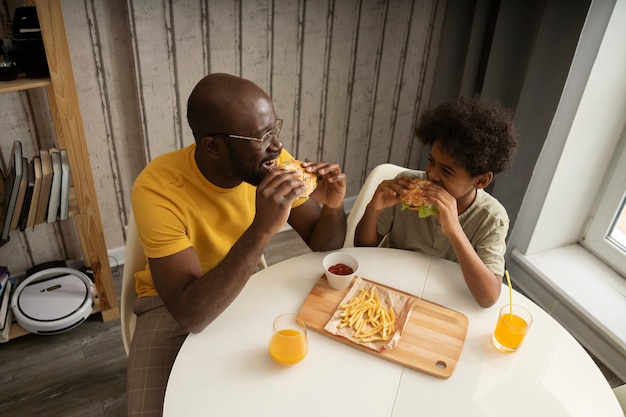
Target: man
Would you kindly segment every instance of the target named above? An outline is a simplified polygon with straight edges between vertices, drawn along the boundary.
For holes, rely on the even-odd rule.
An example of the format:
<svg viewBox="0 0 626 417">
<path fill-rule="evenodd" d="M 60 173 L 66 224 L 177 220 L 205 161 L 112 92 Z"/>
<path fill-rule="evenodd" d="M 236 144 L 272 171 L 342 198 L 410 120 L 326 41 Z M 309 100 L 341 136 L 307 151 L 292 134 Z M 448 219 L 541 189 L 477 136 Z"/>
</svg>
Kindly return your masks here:
<svg viewBox="0 0 626 417">
<path fill-rule="evenodd" d="M 129 354 L 127 387 L 129 416 L 161 415 L 166 383 L 175 357 L 187 333 L 202 331 L 235 299 L 255 270 L 258 261 L 271 237 L 288 222 L 312 250 L 330 250 L 340 248 L 345 238 L 346 222 L 343 204 L 346 188 L 345 177 L 337 163 L 307 162 L 301 165 L 318 176 L 318 185 L 309 198 L 302 198 L 305 186 L 296 173 L 278 169 L 278 163 L 294 159 L 284 148 L 278 137 L 283 122 L 277 118 L 271 99 L 263 90 L 248 80 L 225 74 L 211 74 L 202 79 L 193 90 L 188 100 L 187 118 L 195 138 L 194 145 L 155 158 L 138 177 L 132 190 L 132 204 L 138 230 L 148 261 L 146 270 L 136 273 L 137 300 L 134 306 L 137 322 Z"/>
</svg>

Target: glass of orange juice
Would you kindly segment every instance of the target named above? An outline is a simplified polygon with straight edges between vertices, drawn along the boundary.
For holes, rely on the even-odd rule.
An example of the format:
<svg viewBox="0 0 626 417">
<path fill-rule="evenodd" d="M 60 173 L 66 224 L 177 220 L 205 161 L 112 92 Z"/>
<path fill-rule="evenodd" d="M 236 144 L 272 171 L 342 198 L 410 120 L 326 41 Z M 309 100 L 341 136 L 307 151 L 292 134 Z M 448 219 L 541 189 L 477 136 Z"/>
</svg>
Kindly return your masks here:
<svg viewBox="0 0 626 417">
<path fill-rule="evenodd" d="M 533 320 L 531 313 L 525 308 L 519 305 L 512 304 L 508 304 L 501 307 L 498 319 L 492 338 L 492 344 L 499 350 L 503 352 L 514 352 L 519 349 Z"/>
<path fill-rule="evenodd" d="M 306 328 L 304 320 L 295 314 L 288 313 L 280 315 L 274 320 L 273 327 L 273 334 L 269 343 L 268 350 L 271 357 L 280 364 L 289 366 L 300 362 L 308 354 L 308 344 Z"/>
</svg>

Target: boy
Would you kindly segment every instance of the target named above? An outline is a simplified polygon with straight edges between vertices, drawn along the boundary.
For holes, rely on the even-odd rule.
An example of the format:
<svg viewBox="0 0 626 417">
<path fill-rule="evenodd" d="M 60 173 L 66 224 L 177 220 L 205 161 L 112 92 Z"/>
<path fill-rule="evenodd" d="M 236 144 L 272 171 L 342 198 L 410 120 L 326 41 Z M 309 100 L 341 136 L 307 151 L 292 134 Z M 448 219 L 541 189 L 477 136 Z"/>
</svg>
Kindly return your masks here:
<svg viewBox="0 0 626 417">
<path fill-rule="evenodd" d="M 494 101 L 479 97 L 461 98 L 444 103 L 424 113 L 415 131 L 421 143 L 431 147 L 426 171 L 405 171 L 392 180 L 385 180 L 378 186 L 355 230 L 355 246 L 378 246 L 385 236 L 384 246 L 417 251 L 458 262 L 468 287 L 480 306 L 487 308 L 494 304 L 499 297 L 504 269 L 505 240 L 510 222 L 505 209 L 498 201 L 484 190 L 496 175 L 509 167 L 516 144 L 516 131 L 511 112 Z M 414 210 L 402 210 L 399 197 L 415 187 L 416 178 L 429 179 L 432 183 L 421 188 L 421 195 L 438 210 L 437 215 L 421 219 Z"/>
</svg>

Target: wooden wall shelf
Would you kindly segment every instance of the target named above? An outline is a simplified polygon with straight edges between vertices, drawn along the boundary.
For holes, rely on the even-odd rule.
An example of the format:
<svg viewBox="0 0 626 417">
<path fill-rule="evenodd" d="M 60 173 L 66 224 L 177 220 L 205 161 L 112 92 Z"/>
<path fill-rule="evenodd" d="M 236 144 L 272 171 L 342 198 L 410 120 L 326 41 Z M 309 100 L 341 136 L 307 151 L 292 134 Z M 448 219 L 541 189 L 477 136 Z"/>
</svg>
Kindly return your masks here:
<svg viewBox="0 0 626 417">
<path fill-rule="evenodd" d="M 15 80 L 0 82 L 0 93 L 26 90 L 36 88 L 44 88 L 46 93 L 54 126 L 58 148 L 67 150 L 72 176 L 72 186 L 70 212 L 75 222 L 83 254 L 83 261 L 93 272 L 97 301 L 93 312 L 100 311 L 105 322 L 119 317 L 119 310 L 102 225 L 93 178 L 71 61 L 60 0 L 35 0 L 29 3 L 36 5 L 50 74 L 49 78 L 31 79 L 20 76 Z M 11 339 L 25 333 L 17 328 L 15 335 L 10 333 Z"/>
<path fill-rule="evenodd" d="M 50 78 L 42 78 L 32 79 L 26 78 L 25 74 L 20 74 L 17 79 L 9 81 L 0 81 L 0 93 L 11 92 L 50 86 L 51 82 Z"/>
</svg>

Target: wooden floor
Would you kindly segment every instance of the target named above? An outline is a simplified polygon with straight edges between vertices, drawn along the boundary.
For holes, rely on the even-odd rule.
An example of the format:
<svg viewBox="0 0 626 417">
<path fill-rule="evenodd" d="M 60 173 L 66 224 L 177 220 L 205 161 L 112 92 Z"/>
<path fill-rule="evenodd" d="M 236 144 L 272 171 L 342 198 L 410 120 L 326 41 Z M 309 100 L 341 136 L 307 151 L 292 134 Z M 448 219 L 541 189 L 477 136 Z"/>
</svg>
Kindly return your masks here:
<svg viewBox="0 0 626 417">
<path fill-rule="evenodd" d="M 125 416 L 126 357 L 121 336 L 119 319 L 104 323 L 97 313 L 72 331 L 52 336 L 28 335 L 0 345 L 0 416 L 74 417 Z M 288 258 L 310 252 L 293 231 L 285 231 L 274 237 L 265 253 L 267 263 L 271 265 Z M 599 363 L 613 388 L 624 383 Z M 120 268 L 113 267 L 114 278 L 119 297 L 122 272 Z"/>
</svg>

